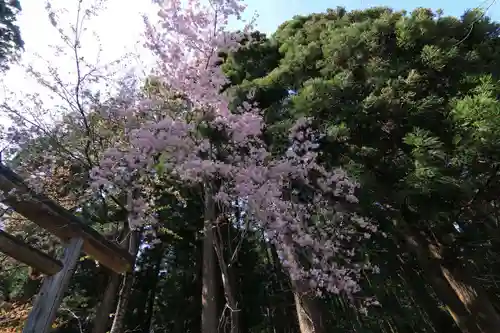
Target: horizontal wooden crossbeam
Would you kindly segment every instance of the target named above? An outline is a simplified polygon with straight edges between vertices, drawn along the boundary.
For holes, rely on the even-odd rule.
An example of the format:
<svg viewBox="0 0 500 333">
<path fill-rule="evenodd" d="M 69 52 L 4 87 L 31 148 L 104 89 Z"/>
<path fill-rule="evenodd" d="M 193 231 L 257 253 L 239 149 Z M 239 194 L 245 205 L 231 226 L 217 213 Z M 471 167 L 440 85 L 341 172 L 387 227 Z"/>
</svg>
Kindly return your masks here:
<svg viewBox="0 0 500 333">
<path fill-rule="evenodd" d="M 60 261 L 37 249 L 32 247 L 20 240 L 4 231 L 0 230 L 0 251 L 20 262 L 34 268 L 38 271 L 49 276 L 56 274 L 62 269 L 63 265 Z"/>
<path fill-rule="evenodd" d="M 80 218 L 68 211 L 46 196 L 36 193 L 30 189 L 19 175 L 4 165 L 0 164 L 0 188 L 6 195 L 4 202 L 17 212 L 59 238 L 64 242 L 68 242 L 72 238 L 81 238 L 83 241 L 83 251 L 105 266 L 120 274 L 126 272 L 131 271 L 135 259 L 128 251 L 109 241 L 98 232 L 89 226 Z M 12 189 L 16 189 L 13 195 L 8 195 Z"/>
</svg>

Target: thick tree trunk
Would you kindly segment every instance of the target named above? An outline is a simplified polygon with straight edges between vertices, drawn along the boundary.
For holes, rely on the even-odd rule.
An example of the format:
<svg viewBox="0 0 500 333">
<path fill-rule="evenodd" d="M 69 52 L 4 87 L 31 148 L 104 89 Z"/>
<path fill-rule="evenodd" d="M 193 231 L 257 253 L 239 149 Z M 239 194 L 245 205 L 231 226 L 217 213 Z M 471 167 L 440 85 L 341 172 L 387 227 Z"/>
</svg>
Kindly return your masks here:
<svg viewBox="0 0 500 333">
<path fill-rule="evenodd" d="M 324 333 L 325 331 L 323 320 L 322 308 L 314 294 L 314 292 L 306 281 L 298 280 L 298 281 L 291 279 L 292 286 L 300 331 L 302 333 Z M 290 238 L 285 247 L 285 256 L 290 266 L 295 267 L 302 267 L 293 247 L 291 244 Z"/>
<path fill-rule="evenodd" d="M 449 263 L 442 258 L 443 250 L 442 245 L 434 241 L 430 241 L 404 223 L 399 227 L 400 235 L 407 247 L 416 257 L 423 270 L 426 277 L 433 287 L 436 293 L 441 300 L 446 305 L 449 312 L 463 333 L 491 333 L 498 332 L 500 325 L 500 317 L 484 292 L 472 280 L 464 270 L 464 268 L 455 263 L 452 268 Z"/>
<path fill-rule="evenodd" d="M 217 293 L 216 276 L 216 261 L 215 252 L 213 247 L 214 241 L 214 232 L 213 227 L 215 219 L 215 203 L 213 197 L 213 192 L 209 183 L 207 182 L 204 189 L 204 212 L 205 216 L 204 221 L 203 258 L 202 271 L 202 300 L 201 323 L 201 333 L 217 333 L 218 322 L 216 297 Z"/>
<path fill-rule="evenodd" d="M 324 333 L 325 331 L 323 324 L 322 311 L 321 307 L 316 297 L 312 295 L 310 289 L 309 291 L 304 282 L 300 281 L 292 282 L 295 304 L 300 331 L 302 333 Z"/>
<path fill-rule="evenodd" d="M 106 290 L 96 313 L 96 316 L 92 333 L 106 333 L 108 329 L 109 319 L 109 315 L 112 311 L 117 292 L 120 282 L 120 275 L 114 272 L 111 272 L 110 275 Z"/>
</svg>

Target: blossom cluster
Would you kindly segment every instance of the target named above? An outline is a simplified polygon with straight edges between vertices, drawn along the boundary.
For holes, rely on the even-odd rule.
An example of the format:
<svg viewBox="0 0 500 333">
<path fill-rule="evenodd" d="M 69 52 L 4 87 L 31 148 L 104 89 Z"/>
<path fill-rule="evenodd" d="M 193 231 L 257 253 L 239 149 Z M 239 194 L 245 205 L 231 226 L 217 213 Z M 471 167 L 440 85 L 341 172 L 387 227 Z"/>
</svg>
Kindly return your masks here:
<svg viewBox="0 0 500 333">
<path fill-rule="evenodd" d="M 95 186 L 136 193 L 128 208 L 135 218 L 131 220 L 132 228 L 155 222 L 147 194 L 152 182 L 162 173 L 185 184 L 217 186 L 213 196 L 218 205 L 234 209 L 235 201 L 244 206 L 245 214 L 258 227 L 263 229 L 269 241 L 274 244 L 293 281 L 305 282 L 311 291 L 352 294 L 360 290 L 357 281 L 365 269 L 377 270 L 360 257 L 357 248 L 377 230 L 375 225 L 355 213 L 349 208 L 357 202 L 355 192 L 358 186 L 342 169 L 326 170 L 318 161 L 318 139 L 322 136 L 306 118 L 299 119 L 290 130 L 289 145 L 284 155 L 277 155 L 269 150 L 262 138 L 266 126 L 262 114 L 255 104 L 246 101 L 234 112 L 229 111 L 229 97 L 221 93 L 221 86 L 227 82 L 220 68 L 219 52 L 236 49 L 240 35 L 225 31 L 230 17 L 240 18 L 245 7 L 239 0 L 211 0 L 205 5 L 196 0 L 189 0 L 187 6 L 181 0 L 171 0 L 160 3 L 160 23 L 155 26 L 146 19 L 148 46 L 158 55 L 159 63 L 157 75 L 168 88 L 185 96 L 187 101 L 184 109 L 173 111 L 156 109 L 162 103 L 153 97 L 135 104 L 135 109 L 127 109 L 123 114 L 130 118 L 126 144 L 107 151 L 98 168 L 94 169 L 92 175 Z M 202 129 L 221 134 L 217 139 Z"/>
</svg>

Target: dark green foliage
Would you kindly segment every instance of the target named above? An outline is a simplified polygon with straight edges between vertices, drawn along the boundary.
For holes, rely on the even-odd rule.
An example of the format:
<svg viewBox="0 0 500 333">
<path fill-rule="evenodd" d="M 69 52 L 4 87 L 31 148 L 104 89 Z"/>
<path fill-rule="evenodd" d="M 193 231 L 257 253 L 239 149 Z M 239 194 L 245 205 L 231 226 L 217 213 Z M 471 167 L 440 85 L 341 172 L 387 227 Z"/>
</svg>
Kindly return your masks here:
<svg viewBox="0 0 500 333">
<path fill-rule="evenodd" d="M 245 74 L 246 80 L 230 88 L 237 104 L 245 99 L 247 92 L 254 89 L 254 99 L 266 112 L 270 139 L 278 150 L 293 120 L 304 116 L 311 117 L 316 127 L 326 134 L 322 140 L 320 150 L 325 164 L 344 167 L 361 182 L 360 200 L 364 214 L 375 218 L 389 238 L 377 237 L 367 253 L 382 269 L 382 276 L 368 277 L 364 284 L 365 295 L 377 295 L 384 309 L 374 311 L 374 321 L 366 318 L 360 320 L 347 316 L 345 329 L 354 322 L 360 323 L 356 331 L 377 331 L 424 332 L 440 326 L 439 331 L 453 329 L 449 317 L 437 307 L 439 302 L 423 280 L 418 280 L 419 269 L 397 239 L 399 232 L 392 227 L 392 219 L 401 217 L 400 207 L 410 204 L 413 213 L 408 221 L 425 233 L 448 245 L 447 256 L 451 260 L 473 258 L 483 268 L 483 274 L 490 274 L 493 267 L 485 256 L 493 251 L 492 246 L 472 246 L 459 240 L 468 236 L 468 242 L 479 242 L 487 237 L 478 230 L 493 232 L 494 208 L 484 204 L 499 200 L 487 194 L 498 188 L 497 172 L 499 144 L 498 136 L 498 85 L 500 62 L 498 52 L 500 48 L 499 25 L 477 11 L 466 12 L 461 18 L 446 17 L 421 7 L 408 14 L 381 7 L 349 12 L 341 7 L 321 14 L 299 17 L 284 23 L 270 39 L 254 44 L 254 55 L 273 46 L 279 53 L 278 65 L 268 67 L 265 75 L 256 75 L 251 79 Z M 248 51 L 242 55 L 232 54 L 230 76 L 239 77 L 234 71 L 246 67 Z M 454 226 L 458 217 L 463 228 L 475 229 L 459 235 Z M 335 312 L 349 314 L 337 303 Z M 483 212 L 481 220 L 492 220 L 478 224 L 479 212 Z M 382 205 L 393 210 L 382 209 Z"/>
<path fill-rule="evenodd" d="M 305 116 L 312 118 L 314 126 L 323 133 L 319 148 L 322 164 L 344 167 L 361 182 L 359 211 L 377 222 L 381 232 L 370 236 L 361 252 L 381 269 L 380 274 L 362 276 L 362 293 L 349 300 L 345 295 L 330 295 L 320 299 L 328 332 L 354 332 L 361 333 L 458 332 L 447 306 L 429 279 L 433 273 L 405 246 L 404 237 L 408 231 L 399 222 L 416 230 L 419 236 L 443 245 L 443 261 L 453 272 L 467 268 L 475 282 L 483 288 L 496 309 L 500 311 L 500 295 L 496 279 L 499 273 L 500 235 L 498 227 L 500 148 L 500 50 L 499 25 L 477 11 L 469 11 L 460 18 L 449 17 L 421 8 L 409 13 L 382 8 L 353 11 L 339 8 L 322 13 L 298 17 L 286 22 L 269 38 L 256 31 L 241 42 L 243 47 L 235 53 L 225 55 L 224 69 L 230 81 L 224 89 L 233 96 L 233 107 L 249 98 L 264 110 L 267 124 L 266 139 L 276 151 L 283 151 L 288 129 L 296 119 Z M 153 247 L 146 234 L 137 262 L 133 292 L 126 318 L 126 329 L 140 332 L 200 332 L 203 205 L 199 190 L 169 179 L 160 179 L 154 191 L 156 209 L 160 222 L 155 228 L 164 243 Z M 258 228 L 245 229 L 245 218 L 236 206 L 234 215 L 226 214 L 219 227 L 226 261 L 231 262 L 230 273 L 241 313 L 241 333 L 299 333 L 292 288 L 274 249 Z M 90 260 L 82 260 L 64 304 L 80 318 L 82 327 L 90 328 L 96 305 L 104 290 L 107 273 Z M 122 209 L 104 206 L 97 201 L 88 203 L 82 213 L 100 230 L 110 230 L 112 222 L 123 223 L 126 217 Z M 2 274 L 3 290 L 19 291 L 22 285 L 18 274 Z M 221 330 L 228 330 L 222 283 L 218 281 Z M 354 307 L 364 297 L 375 297 L 382 305 L 371 307 L 366 315 Z M 65 313 L 60 315 L 68 321 L 60 330 L 78 329 L 78 322 Z M 148 86 L 151 94 L 163 94 L 170 104 L 168 94 L 152 81 Z M 232 262 L 233 250 L 238 247 L 237 259 Z"/>
<path fill-rule="evenodd" d="M 21 33 L 16 21 L 16 16 L 21 9 L 20 0 L 2 0 L 0 3 L 0 69 L 4 70 L 8 68 L 10 62 L 17 58 L 20 50 L 22 50 L 24 43 L 21 37 Z"/>
<path fill-rule="evenodd" d="M 280 65 L 268 68 L 267 73 L 237 87 L 237 96 L 251 88 L 257 88 L 256 98 L 267 111 L 271 127 L 290 125 L 290 119 L 306 116 L 312 117 L 317 127 L 327 134 L 321 144 L 325 162 L 346 167 L 363 182 L 363 193 L 380 202 L 391 192 L 390 204 L 398 207 L 401 197 L 410 196 L 429 212 L 442 208 L 470 194 L 461 192 L 458 188 L 463 167 L 453 168 L 454 156 L 462 147 L 457 146 L 457 117 L 472 117 L 481 115 L 484 109 L 482 105 L 471 108 L 467 104 L 477 103 L 472 96 L 464 97 L 481 90 L 480 100 L 493 112 L 475 125 L 494 129 L 495 101 L 489 97 L 499 74 L 498 57 L 492 57 L 500 47 L 500 40 L 497 36 L 499 25 L 481 17 L 469 35 L 470 24 L 481 13 L 467 12 L 462 18 L 438 17 L 430 10 L 418 9 L 408 15 L 385 8 L 374 8 L 369 10 L 348 12 L 342 9 L 333 10 L 326 13 L 297 18 L 282 25 L 270 41 L 261 42 L 265 50 L 273 43 L 281 55 Z M 246 64 L 248 57 L 235 55 L 232 61 L 238 64 L 230 73 Z M 261 102 L 260 91 L 279 90 L 282 94 L 274 94 L 274 102 L 265 96 Z M 285 104 L 282 97 L 289 88 L 297 91 Z M 474 78 L 483 73 L 490 73 L 492 82 Z"/>
</svg>

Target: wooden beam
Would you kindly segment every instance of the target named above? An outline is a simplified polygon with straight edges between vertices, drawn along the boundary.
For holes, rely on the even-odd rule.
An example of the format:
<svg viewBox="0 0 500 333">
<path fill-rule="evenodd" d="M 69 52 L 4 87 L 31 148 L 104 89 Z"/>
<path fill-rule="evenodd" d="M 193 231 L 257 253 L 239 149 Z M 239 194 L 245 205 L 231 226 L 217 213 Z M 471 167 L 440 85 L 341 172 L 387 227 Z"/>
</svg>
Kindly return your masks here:
<svg viewBox="0 0 500 333">
<path fill-rule="evenodd" d="M 60 261 L 55 259 L 43 252 L 30 246 L 17 238 L 1 230 L 0 231 L 0 251 L 17 260 L 25 264 L 34 268 L 38 271 L 46 275 L 54 275 L 62 269 L 63 265 Z"/>
<path fill-rule="evenodd" d="M 0 164 L 0 189 L 6 194 L 6 198 L 3 202 L 22 215 L 59 238 L 64 242 L 66 242 L 75 237 L 79 237 L 83 239 L 83 251 L 105 266 L 120 274 L 131 270 L 134 264 L 135 258 L 128 251 L 109 241 L 98 232 L 92 228 L 82 219 L 71 213 L 44 195 L 38 194 L 33 191 L 28 187 L 20 176 L 4 165 Z M 10 191 L 15 189 L 14 195 L 8 195 Z"/>
<path fill-rule="evenodd" d="M 82 249 L 84 241 L 80 238 L 73 238 L 66 248 L 63 261 L 63 269 L 55 275 L 45 278 L 40 291 L 37 297 L 34 305 L 28 317 L 22 333 L 48 333 L 51 329 L 51 327 L 68 286 L 74 271 Z"/>
</svg>

